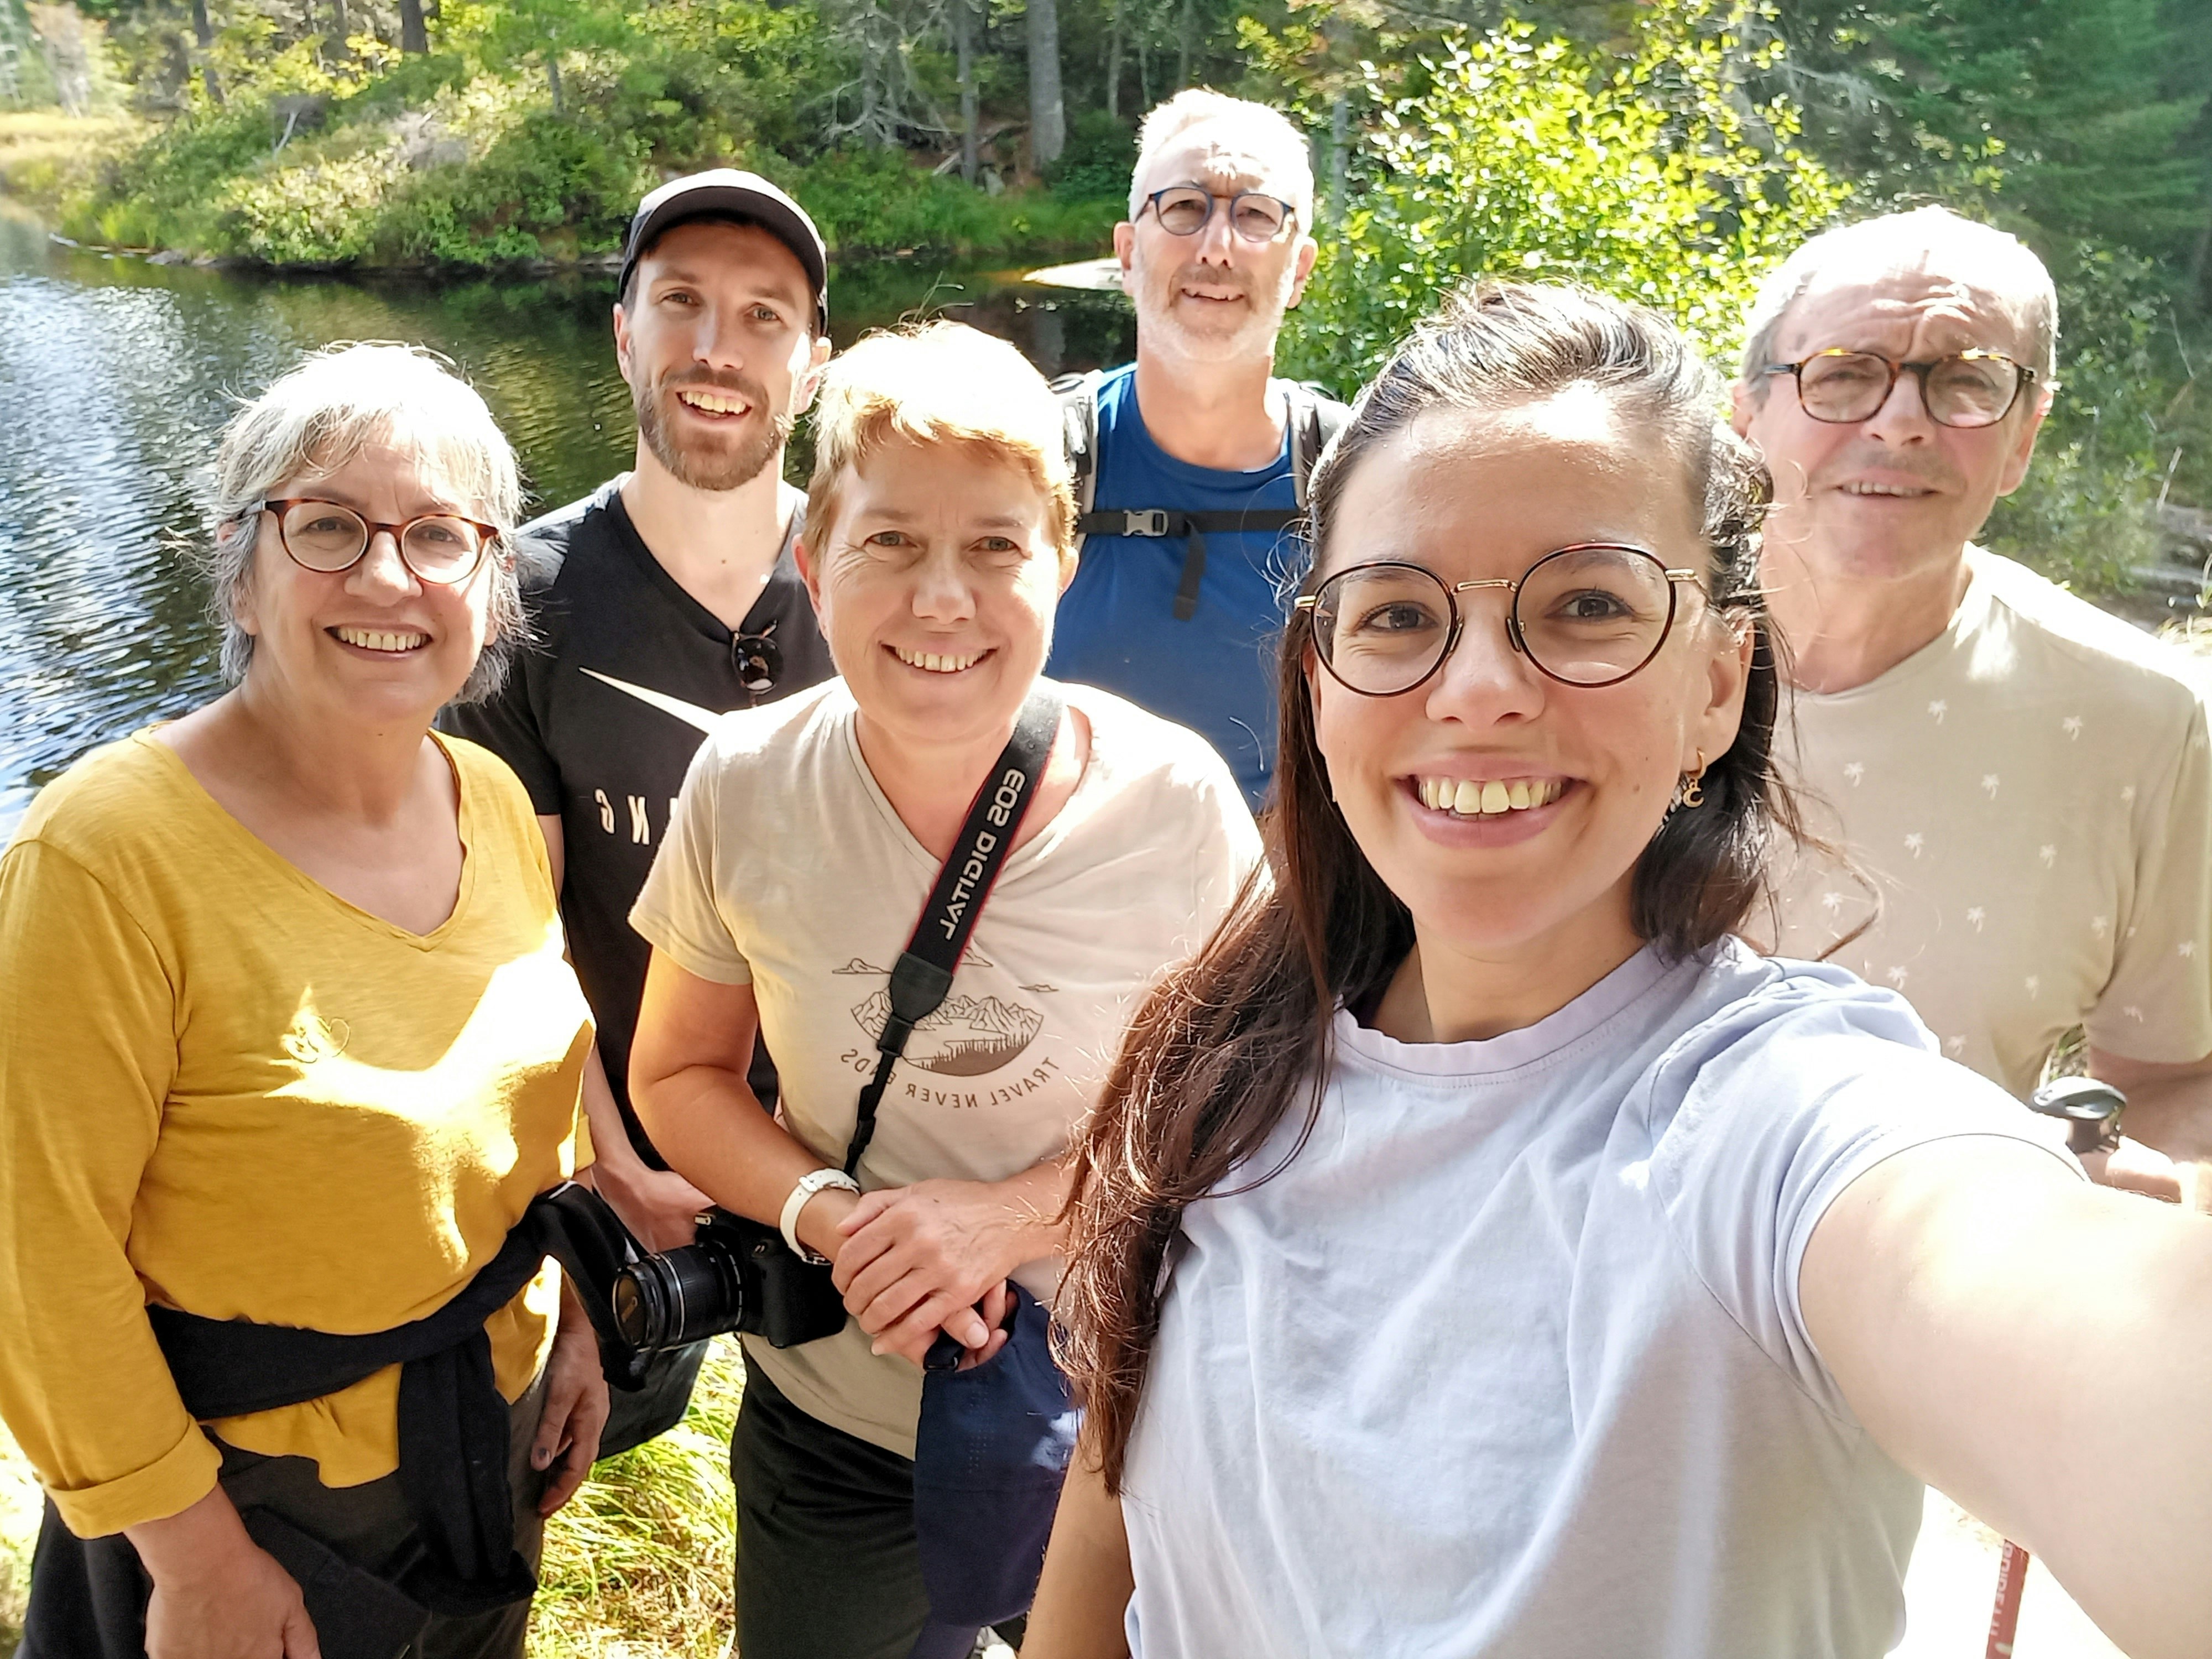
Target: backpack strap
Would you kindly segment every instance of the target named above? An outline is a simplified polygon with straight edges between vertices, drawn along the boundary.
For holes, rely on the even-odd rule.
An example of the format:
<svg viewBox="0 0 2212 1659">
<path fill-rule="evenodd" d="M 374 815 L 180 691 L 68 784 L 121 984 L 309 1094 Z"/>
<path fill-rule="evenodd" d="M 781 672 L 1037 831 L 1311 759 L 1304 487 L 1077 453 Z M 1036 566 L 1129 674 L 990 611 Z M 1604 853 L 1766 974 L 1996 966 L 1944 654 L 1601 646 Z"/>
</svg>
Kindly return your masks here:
<svg viewBox="0 0 2212 1659">
<path fill-rule="evenodd" d="M 1083 540 L 1088 533 L 1102 533 L 1087 529 L 1085 521 L 1093 514 L 1098 467 L 1098 390 L 1105 371 L 1095 370 L 1086 373 L 1065 374 L 1050 380 L 1048 388 L 1060 400 L 1064 447 L 1070 466 L 1077 520 L 1075 550 L 1079 557 Z"/>
</svg>

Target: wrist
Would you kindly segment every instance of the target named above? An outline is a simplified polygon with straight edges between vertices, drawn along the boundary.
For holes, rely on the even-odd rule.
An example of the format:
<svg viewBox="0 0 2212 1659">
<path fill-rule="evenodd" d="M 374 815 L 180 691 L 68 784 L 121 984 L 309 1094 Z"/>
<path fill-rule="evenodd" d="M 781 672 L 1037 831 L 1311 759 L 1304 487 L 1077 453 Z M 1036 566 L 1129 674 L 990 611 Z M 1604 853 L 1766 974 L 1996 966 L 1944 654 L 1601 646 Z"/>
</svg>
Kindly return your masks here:
<svg viewBox="0 0 2212 1659">
<path fill-rule="evenodd" d="M 798 1242 L 834 1263 L 846 1239 L 838 1228 L 860 1201 L 859 1194 L 832 1185 L 813 1194 L 798 1211 L 789 1232 Z"/>
<path fill-rule="evenodd" d="M 227 1493 L 217 1485 L 190 1506 L 174 1515 L 128 1527 L 124 1531 L 152 1579 L 161 1584 L 200 1574 L 212 1562 L 254 1546 Z"/>
</svg>

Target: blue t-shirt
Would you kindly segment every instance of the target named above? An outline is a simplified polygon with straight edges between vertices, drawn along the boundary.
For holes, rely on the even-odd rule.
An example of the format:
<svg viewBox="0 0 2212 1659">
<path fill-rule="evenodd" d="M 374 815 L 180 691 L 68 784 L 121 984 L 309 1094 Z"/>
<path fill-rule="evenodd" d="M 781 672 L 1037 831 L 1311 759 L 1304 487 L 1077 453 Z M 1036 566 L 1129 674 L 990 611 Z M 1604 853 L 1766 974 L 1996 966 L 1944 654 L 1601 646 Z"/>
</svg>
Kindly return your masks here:
<svg viewBox="0 0 2212 1659">
<path fill-rule="evenodd" d="M 1085 540 L 1079 573 L 1060 603 L 1048 673 L 1054 678 L 1099 685 L 1201 734 L 1222 754 L 1255 810 L 1267 791 L 1275 757 L 1276 651 L 1291 594 L 1307 559 L 1304 543 L 1287 531 L 1206 532 L 1206 562 L 1195 615 L 1176 621 L 1172 611 L 1188 552 L 1186 538 L 1094 535 Z M 1098 458 L 1094 508 L 1169 508 L 1192 513 L 1295 508 L 1288 423 L 1281 449 L 1270 465 L 1254 471 L 1221 471 L 1179 460 L 1162 450 L 1146 428 L 1137 403 L 1133 364 L 1106 374 L 1098 387 Z"/>
</svg>

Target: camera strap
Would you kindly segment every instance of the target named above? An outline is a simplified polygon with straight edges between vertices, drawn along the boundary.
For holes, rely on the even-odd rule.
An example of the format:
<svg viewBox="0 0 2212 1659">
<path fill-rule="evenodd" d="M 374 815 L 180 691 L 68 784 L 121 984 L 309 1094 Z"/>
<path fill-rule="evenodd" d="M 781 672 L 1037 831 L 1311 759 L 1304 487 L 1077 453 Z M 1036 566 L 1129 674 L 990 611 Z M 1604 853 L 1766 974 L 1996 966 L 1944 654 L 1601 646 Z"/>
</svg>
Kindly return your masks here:
<svg viewBox="0 0 2212 1659">
<path fill-rule="evenodd" d="M 1012 735 L 973 801 L 953 850 L 942 866 L 908 945 L 896 960 L 889 981 L 890 1008 L 877 1043 L 880 1056 L 874 1075 L 860 1094 L 854 1128 L 843 1167 L 853 1175 L 875 1133 L 879 1103 L 914 1028 L 937 1011 L 949 994 L 954 974 L 985 902 L 1005 864 L 1042 777 L 1063 714 L 1064 701 L 1058 690 L 1041 681 L 1020 710 Z"/>
</svg>

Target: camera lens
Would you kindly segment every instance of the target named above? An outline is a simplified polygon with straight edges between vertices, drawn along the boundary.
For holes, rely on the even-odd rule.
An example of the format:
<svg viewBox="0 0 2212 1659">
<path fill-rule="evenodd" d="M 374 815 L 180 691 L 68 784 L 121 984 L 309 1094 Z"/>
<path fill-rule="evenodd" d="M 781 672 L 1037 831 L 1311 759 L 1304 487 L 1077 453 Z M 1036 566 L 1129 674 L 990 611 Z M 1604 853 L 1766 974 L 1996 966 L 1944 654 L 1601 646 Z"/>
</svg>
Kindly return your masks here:
<svg viewBox="0 0 2212 1659">
<path fill-rule="evenodd" d="M 711 1237 L 706 1242 L 642 1259 L 624 1268 L 614 1282 L 612 1299 L 617 1322 L 625 1338 L 641 1349 L 655 1350 L 690 1344 L 737 1328 L 744 1308 L 736 1262 L 727 1245 Z"/>
</svg>

